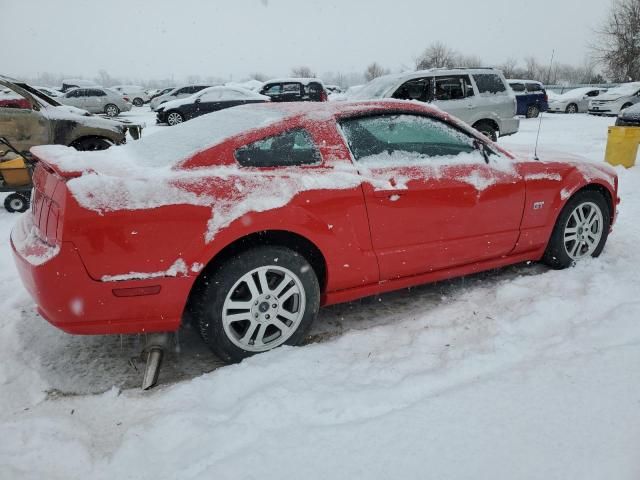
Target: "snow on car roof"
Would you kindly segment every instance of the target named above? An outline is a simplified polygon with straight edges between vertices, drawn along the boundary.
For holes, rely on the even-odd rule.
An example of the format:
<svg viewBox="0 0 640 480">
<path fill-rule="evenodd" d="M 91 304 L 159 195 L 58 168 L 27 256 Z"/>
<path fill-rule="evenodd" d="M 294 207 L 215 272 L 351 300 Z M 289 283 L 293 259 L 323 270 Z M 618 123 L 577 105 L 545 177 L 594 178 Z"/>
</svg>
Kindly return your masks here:
<svg viewBox="0 0 640 480">
<path fill-rule="evenodd" d="M 275 83 L 289 83 L 287 82 L 296 83 L 300 83 L 304 85 L 308 85 L 310 83 L 315 82 L 324 85 L 321 79 L 315 78 L 307 78 L 303 77 L 299 78 L 290 77 L 288 78 L 278 78 L 269 80 L 265 82 L 265 85 Z"/>
</svg>

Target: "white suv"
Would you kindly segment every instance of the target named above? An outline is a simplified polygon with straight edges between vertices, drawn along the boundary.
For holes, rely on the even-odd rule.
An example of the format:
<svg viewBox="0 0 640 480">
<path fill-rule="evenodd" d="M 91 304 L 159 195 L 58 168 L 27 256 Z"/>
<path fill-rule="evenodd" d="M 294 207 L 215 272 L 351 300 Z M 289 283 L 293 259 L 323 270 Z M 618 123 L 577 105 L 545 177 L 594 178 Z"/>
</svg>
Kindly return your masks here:
<svg viewBox="0 0 640 480">
<path fill-rule="evenodd" d="M 378 77 L 350 96 L 348 100 L 359 100 L 385 98 L 393 98 L 429 102 L 456 117 L 466 122 L 495 141 L 498 137 L 517 133 L 519 126 L 519 120 L 516 116 L 516 98 L 500 70 L 488 68 L 461 69 L 435 69 Z"/>
</svg>

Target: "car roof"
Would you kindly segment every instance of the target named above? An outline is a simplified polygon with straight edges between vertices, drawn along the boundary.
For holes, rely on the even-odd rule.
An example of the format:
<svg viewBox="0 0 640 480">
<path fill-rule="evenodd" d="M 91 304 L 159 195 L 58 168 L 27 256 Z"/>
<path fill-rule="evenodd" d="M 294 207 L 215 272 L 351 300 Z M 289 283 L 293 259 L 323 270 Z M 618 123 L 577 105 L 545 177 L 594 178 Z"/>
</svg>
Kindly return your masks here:
<svg viewBox="0 0 640 480">
<path fill-rule="evenodd" d="M 514 82 L 521 83 L 531 83 L 536 84 L 543 85 L 543 83 L 539 81 L 522 79 L 507 79 L 507 82 L 510 83 Z"/>
<path fill-rule="evenodd" d="M 308 78 L 302 77 L 298 78 L 294 77 L 290 77 L 286 78 L 278 78 L 269 80 L 264 83 L 265 85 L 275 83 L 300 83 L 304 85 L 307 85 L 314 82 L 319 84 L 324 85 L 321 79 L 315 78 Z"/>
</svg>

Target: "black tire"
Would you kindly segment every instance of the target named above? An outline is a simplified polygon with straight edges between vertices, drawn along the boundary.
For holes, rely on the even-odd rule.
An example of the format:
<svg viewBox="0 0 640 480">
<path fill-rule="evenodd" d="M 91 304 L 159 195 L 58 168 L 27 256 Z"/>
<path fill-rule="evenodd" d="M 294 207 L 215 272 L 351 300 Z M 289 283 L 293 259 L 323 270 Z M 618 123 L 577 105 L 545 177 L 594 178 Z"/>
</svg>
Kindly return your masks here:
<svg viewBox="0 0 640 480">
<path fill-rule="evenodd" d="M 24 212 L 29 209 L 30 203 L 29 198 L 25 195 L 18 193 L 11 193 L 5 198 L 4 202 L 4 206 L 7 211 L 11 213 L 17 212 L 19 213 Z"/>
<path fill-rule="evenodd" d="M 140 107 L 144 105 L 144 102 L 142 98 L 137 97 L 133 99 L 133 105 L 137 107 Z"/>
<path fill-rule="evenodd" d="M 281 345 L 296 345 L 300 343 L 311 325 L 317 316 L 320 303 L 320 289 L 317 277 L 309 262 L 300 254 L 288 248 L 279 246 L 263 246 L 253 248 L 229 259 L 205 279 L 194 311 L 196 323 L 204 340 L 217 356 L 227 362 L 238 362 L 245 358 Z M 269 348 L 265 342 L 264 350 L 252 351 L 242 348 L 230 338 L 223 321 L 224 307 L 226 299 L 245 293 L 244 301 L 252 306 L 247 314 L 249 318 L 237 322 L 244 330 L 233 330 L 235 341 L 242 343 L 241 336 L 247 335 L 252 326 L 261 323 L 252 316 L 258 316 L 258 311 L 267 312 L 261 308 L 267 303 L 267 309 L 273 300 L 264 301 L 264 296 L 269 293 L 274 294 L 271 290 L 261 292 L 262 297 L 253 296 L 246 283 L 240 283 L 243 276 L 261 267 L 284 269 L 290 273 L 294 273 L 304 294 L 297 297 L 299 315 L 296 327 L 291 329 L 287 337 L 282 334 L 271 342 L 274 346 Z M 289 289 L 285 288 L 278 296 L 284 299 Z M 270 327 L 265 325 L 265 335 Z M 251 332 L 249 342 L 255 336 Z M 273 321 L 279 314 L 274 313 Z M 270 279 L 279 282 L 277 277 Z M 300 301 L 303 295 L 306 301 Z"/>
<path fill-rule="evenodd" d="M 602 194 L 596 191 L 588 190 L 584 190 L 578 192 L 566 203 L 557 219 L 543 258 L 543 262 L 555 269 L 563 269 L 571 266 L 576 262 L 570 256 L 566 249 L 564 241 L 565 231 L 568 225 L 569 218 L 574 209 L 580 205 L 588 202 L 594 204 L 599 208 L 603 218 L 602 235 L 597 246 L 591 255 L 593 257 L 598 257 L 601 253 L 607 241 L 610 226 L 611 218 L 609 207 L 606 200 Z"/>
<path fill-rule="evenodd" d="M 114 104 L 107 104 L 104 109 L 105 114 L 110 117 L 114 117 L 120 114 L 120 109 Z"/>
<path fill-rule="evenodd" d="M 566 108 L 565 112 L 568 114 L 573 114 L 578 113 L 578 108 L 577 104 L 573 103 L 570 103 Z"/>
<path fill-rule="evenodd" d="M 76 150 L 83 151 L 94 151 L 105 150 L 111 147 L 113 144 L 111 141 L 105 138 L 97 137 L 89 137 L 78 140 L 72 145 Z"/>
<path fill-rule="evenodd" d="M 526 118 L 536 118 L 539 116 L 540 112 L 539 107 L 536 105 L 529 105 L 526 112 Z"/>
<path fill-rule="evenodd" d="M 481 121 L 475 124 L 474 123 L 474 128 L 489 138 L 494 142 L 498 140 L 497 130 L 494 126 L 489 123 L 485 121 Z"/>
</svg>

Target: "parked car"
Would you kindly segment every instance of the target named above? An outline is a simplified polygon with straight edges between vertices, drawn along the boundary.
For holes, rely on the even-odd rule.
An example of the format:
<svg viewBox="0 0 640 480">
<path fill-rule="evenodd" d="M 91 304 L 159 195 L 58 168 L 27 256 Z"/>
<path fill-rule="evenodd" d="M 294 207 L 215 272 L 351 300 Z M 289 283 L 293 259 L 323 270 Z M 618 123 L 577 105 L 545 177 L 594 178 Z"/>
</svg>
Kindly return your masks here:
<svg viewBox="0 0 640 480">
<path fill-rule="evenodd" d="M 594 115 L 603 115 L 612 116 L 617 115 L 623 110 L 635 104 L 640 102 L 640 82 L 629 82 L 608 90 L 607 92 L 598 96 L 598 98 L 591 100 L 589 103 L 588 113 Z"/>
<path fill-rule="evenodd" d="M 166 123 L 171 126 L 173 126 L 196 117 L 216 111 L 244 104 L 253 103 L 262 103 L 270 100 L 268 96 L 261 95 L 246 89 L 238 87 L 215 86 L 204 89 L 197 93 L 188 97 L 166 102 L 162 104 L 156 109 L 157 115 L 157 123 Z"/>
<path fill-rule="evenodd" d="M 548 110 L 548 96 L 543 84 L 537 81 L 527 80 L 509 79 L 508 82 L 511 88 L 515 93 L 517 101 L 517 115 L 523 115 L 527 118 L 537 118 L 540 113 Z"/>
<path fill-rule="evenodd" d="M 571 114 L 578 113 L 583 113 L 588 111 L 589 101 L 607 91 L 607 88 L 589 87 L 579 87 L 556 96 L 549 100 L 549 112 L 560 113 L 567 113 Z"/>
<path fill-rule="evenodd" d="M 190 317 L 210 347 L 224 360 L 233 361 L 286 344 L 297 344 L 304 338 L 320 307 L 406 287 L 528 261 L 543 261 L 557 269 L 600 254 L 615 219 L 618 196 L 616 172 L 609 165 L 552 157 L 542 160 L 518 159 L 464 123 L 435 108 L 416 102 L 384 100 L 363 103 L 341 102 L 243 105 L 202 116 L 168 131 L 107 152 L 80 153 L 44 146 L 31 149 L 40 162 L 34 174 L 36 208 L 19 219 L 10 237 L 19 273 L 43 317 L 60 329 L 77 334 L 107 334 L 174 331 Z"/>
<path fill-rule="evenodd" d="M 262 87 L 259 93 L 270 97 L 273 102 L 286 102 L 313 101 L 322 102 L 328 100 L 328 95 L 321 80 L 314 78 L 285 78 L 283 79 L 275 79 L 267 81 Z"/>
<path fill-rule="evenodd" d="M 636 104 L 623 110 L 618 114 L 615 124 L 617 126 L 623 126 L 640 127 L 640 103 Z"/>
<path fill-rule="evenodd" d="M 330 94 L 340 94 L 344 93 L 344 90 L 338 85 L 325 85 L 325 88 L 329 95 Z"/>
<path fill-rule="evenodd" d="M 12 106 L 0 105 L 0 136 L 4 136 L 20 151 L 28 151 L 32 146 L 52 144 L 70 146 L 78 150 L 99 150 L 125 143 L 127 131 L 134 140 L 140 138 L 142 126 L 129 122 L 118 121 L 95 116 L 74 107 L 62 105 L 33 87 L 6 77 L 0 76 L 0 88 L 10 92 L 15 102 Z"/>
<path fill-rule="evenodd" d="M 169 88 L 158 89 L 154 89 L 147 92 L 149 96 L 150 100 L 150 101 L 173 90 L 176 87 L 167 87 Z"/>
<path fill-rule="evenodd" d="M 360 100 L 390 98 L 421 101 L 430 103 L 468 123 L 494 141 L 500 136 L 515 134 L 519 127 L 519 120 L 516 116 L 516 101 L 500 70 L 484 68 L 485 69 L 435 69 L 378 77 L 347 97 L 353 100 Z"/>
<path fill-rule="evenodd" d="M 126 100 L 117 92 L 104 88 L 77 88 L 65 92 L 63 96 L 57 98 L 61 103 L 83 109 L 91 113 L 103 113 L 110 117 L 114 117 L 118 115 L 122 112 L 131 111 L 131 103 Z"/>
<path fill-rule="evenodd" d="M 50 97 L 55 98 L 59 97 L 63 95 L 63 93 L 53 88 L 49 87 L 46 87 L 36 86 L 33 88 L 35 88 L 46 95 Z"/>
<path fill-rule="evenodd" d="M 192 95 L 198 92 L 203 89 L 212 86 L 210 85 L 187 85 L 174 88 L 168 92 L 158 96 L 151 100 L 150 105 L 151 109 L 154 111 L 158 108 L 158 106 L 168 101 L 174 100 L 187 97 Z"/>
<path fill-rule="evenodd" d="M 118 92 L 128 101 L 132 103 L 135 107 L 140 107 L 149 102 L 150 100 L 149 96 L 146 92 L 143 87 L 139 86 L 131 85 L 118 85 L 109 88 Z"/>
<path fill-rule="evenodd" d="M 92 81 L 80 79 L 66 79 L 62 81 L 62 85 L 59 90 L 63 93 L 65 93 L 69 90 L 77 88 L 91 88 L 95 87 L 97 88 L 101 88 L 101 86 Z"/>
</svg>

